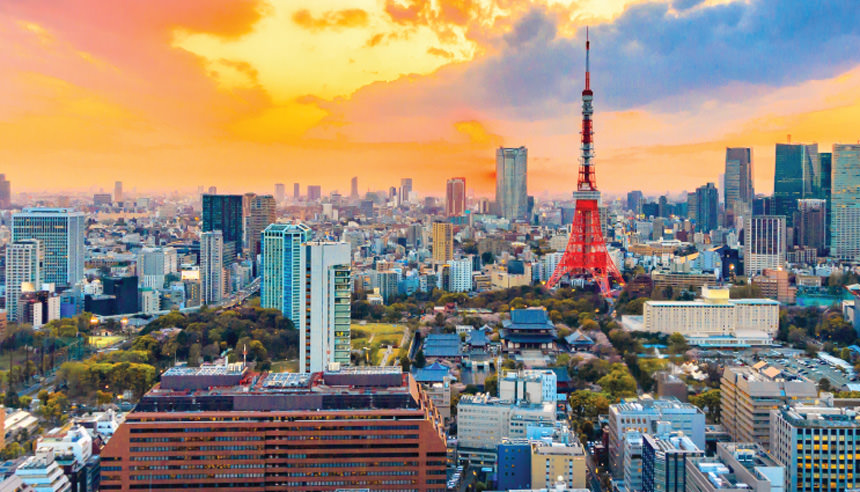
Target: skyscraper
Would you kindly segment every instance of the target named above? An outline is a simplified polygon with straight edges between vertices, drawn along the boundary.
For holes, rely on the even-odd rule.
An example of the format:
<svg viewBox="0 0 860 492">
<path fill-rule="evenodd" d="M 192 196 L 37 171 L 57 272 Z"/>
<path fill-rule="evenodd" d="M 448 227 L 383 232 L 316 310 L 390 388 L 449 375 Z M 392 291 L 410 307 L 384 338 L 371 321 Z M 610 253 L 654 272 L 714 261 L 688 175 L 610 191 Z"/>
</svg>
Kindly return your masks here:
<svg viewBox="0 0 860 492">
<path fill-rule="evenodd" d="M 351 190 L 350 197 L 356 200 L 359 196 L 358 187 L 358 178 L 357 176 L 352 178 L 350 183 L 351 185 Z"/>
<path fill-rule="evenodd" d="M 116 181 L 115 184 L 113 201 L 116 203 L 122 203 L 124 199 L 123 190 L 123 185 L 122 181 Z"/>
<path fill-rule="evenodd" d="M 285 198 L 285 185 L 282 183 L 276 183 L 274 187 L 274 196 L 277 203 L 283 202 Z"/>
<path fill-rule="evenodd" d="M 804 198 L 813 198 L 820 192 L 821 182 L 821 170 L 817 144 L 806 145 L 802 144 L 776 144 L 776 149 L 774 183 L 774 205 L 776 214 L 786 216 L 790 223 L 797 206 L 797 200 Z"/>
<path fill-rule="evenodd" d="M 345 366 L 350 365 L 351 272 L 350 246 L 346 243 L 328 242 L 310 242 L 303 245 L 304 253 L 303 264 L 305 273 L 301 275 L 304 285 L 304 305 L 309 306 L 301 323 L 299 335 L 299 372 L 316 372 L 326 370 L 332 361 Z"/>
<path fill-rule="evenodd" d="M 42 250 L 40 241 L 36 239 L 23 239 L 9 244 L 6 249 L 6 319 L 10 322 L 19 322 L 21 317 L 21 300 L 22 285 L 26 283 L 31 284 L 37 289 L 41 281 L 41 270 Z"/>
<path fill-rule="evenodd" d="M 765 269 L 781 269 L 785 263 L 786 241 L 786 222 L 785 217 L 778 215 L 755 215 L 745 219 L 744 234 L 744 275 L 751 277 L 759 274 Z"/>
<path fill-rule="evenodd" d="M 297 330 L 301 326 L 303 309 L 302 283 L 303 279 L 302 264 L 302 246 L 310 237 L 310 228 L 303 224 L 274 223 L 265 228 L 262 235 L 261 290 L 261 307 L 279 309 L 286 318 L 290 319 Z"/>
<path fill-rule="evenodd" d="M 831 242 L 831 256 L 847 260 L 854 260 L 860 257 L 860 144 L 837 144 L 833 146 L 832 171 L 832 190 L 831 199 L 832 219 Z"/>
<path fill-rule="evenodd" d="M 718 191 L 713 183 L 708 183 L 696 189 L 696 230 L 702 232 L 706 233 L 717 228 L 719 224 Z"/>
<path fill-rule="evenodd" d="M 321 196 L 321 185 L 308 185 L 307 190 L 307 201 L 312 202 L 320 200 Z"/>
<path fill-rule="evenodd" d="M 401 185 L 399 191 L 399 204 L 402 205 L 409 203 L 412 191 L 413 182 L 411 178 L 401 178 Z"/>
<path fill-rule="evenodd" d="M 26 208 L 20 213 L 14 214 L 12 220 L 12 241 L 19 241 L 25 239 L 39 239 L 43 250 L 42 282 L 55 284 L 56 288 L 61 289 L 74 284 L 84 278 L 84 258 L 85 248 L 84 243 L 85 217 L 83 213 L 64 208 Z"/>
<path fill-rule="evenodd" d="M 136 271 L 142 287 L 156 289 L 164 288 L 165 280 L 167 272 L 165 251 L 161 248 L 144 247 L 139 250 L 137 256 Z"/>
<path fill-rule="evenodd" d="M 831 239 L 832 213 L 832 206 L 831 202 L 832 194 L 832 153 L 828 152 L 819 154 L 819 158 L 821 171 L 821 190 L 819 198 L 826 200 L 826 214 L 825 237 L 826 246 L 829 247 Z"/>
<path fill-rule="evenodd" d="M 249 202 L 249 206 L 248 215 L 246 219 L 246 243 L 252 261 L 256 259 L 256 255 L 260 254 L 260 237 L 263 230 L 270 224 L 275 222 L 276 218 L 276 203 L 275 198 L 270 195 L 263 195 L 261 196 L 254 196 Z"/>
<path fill-rule="evenodd" d="M 241 250 L 243 238 L 243 195 L 218 195 L 204 194 L 203 199 L 203 219 L 202 232 L 221 230 L 224 244 L 223 249 L 223 256 L 226 267 L 235 262 L 238 254 Z"/>
<path fill-rule="evenodd" d="M 300 184 L 296 182 L 296 183 L 293 184 L 293 199 L 297 201 L 300 197 Z"/>
<path fill-rule="evenodd" d="M 432 233 L 433 251 L 433 261 L 440 264 L 447 262 L 453 258 L 453 228 L 451 223 L 445 222 L 437 221 L 433 223 Z"/>
<path fill-rule="evenodd" d="M 641 213 L 641 208 L 643 197 L 643 192 L 636 190 L 627 193 L 627 209 L 637 214 Z"/>
<path fill-rule="evenodd" d="M 724 196 L 725 209 L 735 217 L 750 213 L 754 196 L 753 177 L 752 150 L 748 148 L 726 148 Z"/>
<path fill-rule="evenodd" d="M 464 213 L 466 206 L 466 180 L 462 177 L 448 179 L 446 187 L 446 216 L 458 216 Z"/>
<path fill-rule="evenodd" d="M 224 244 L 223 235 L 220 230 L 202 232 L 200 242 L 200 267 L 201 289 L 201 299 L 204 304 L 216 304 L 221 302 L 224 297 Z"/>
<path fill-rule="evenodd" d="M 796 231 L 795 236 L 795 243 L 800 246 L 816 248 L 820 254 L 825 249 L 826 221 L 826 201 L 822 199 L 802 199 L 798 201 L 798 212 L 794 222 Z"/>
<path fill-rule="evenodd" d="M 6 179 L 5 174 L 0 174 L 0 209 L 5 209 L 11 207 L 11 182 Z"/>
<path fill-rule="evenodd" d="M 527 181 L 527 151 L 526 147 L 510 148 L 501 147 L 497 149 L 496 160 L 496 205 L 500 216 L 513 220 L 527 218 L 528 210 Z"/>
</svg>

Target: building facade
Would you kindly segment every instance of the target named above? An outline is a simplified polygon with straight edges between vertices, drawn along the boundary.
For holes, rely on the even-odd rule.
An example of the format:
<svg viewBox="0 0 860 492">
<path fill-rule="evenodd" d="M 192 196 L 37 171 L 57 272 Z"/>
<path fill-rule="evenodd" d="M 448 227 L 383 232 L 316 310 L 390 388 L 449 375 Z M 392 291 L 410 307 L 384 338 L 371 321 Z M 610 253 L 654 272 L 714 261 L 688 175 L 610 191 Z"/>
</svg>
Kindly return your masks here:
<svg viewBox="0 0 860 492">
<path fill-rule="evenodd" d="M 831 203 L 832 215 L 831 244 L 831 256 L 847 260 L 856 260 L 860 255 L 860 144 L 838 145 L 833 146 Z"/>
<path fill-rule="evenodd" d="M 752 148 L 726 148 L 725 170 L 724 199 L 726 211 L 731 212 L 734 217 L 748 215 L 752 209 L 752 202 L 754 197 Z"/>
<path fill-rule="evenodd" d="M 24 290 L 30 290 L 39 288 L 42 277 L 41 271 L 42 255 L 41 242 L 37 239 L 23 239 L 9 244 L 6 249 L 6 263 L 5 267 L 6 283 L 6 319 L 10 322 L 17 322 L 21 320 L 21 296 Z M 25 284 L 30 284 L 26 288 Z"/>
<path fill-rule="evenodd" d="M 435 221 L 432 227 L 433 261 L 439 264 L 446 263 L 453 259 L 453 227 L 451 223 L 447 222 Z"/>
<path fill-rule="evenodd" d="M 794 492 L 843 491 L 860 487 L 860 479 L 856 467 L 857 448 L 860 443 L 860 423 L 857 419 L 856 409 L 837 408 L 816 406 L 797 405 L 780 407 L 771 411 L 770 427 L 771 443 L 771 455 L 786 468 L 785 479 L 785 490 Z"/>
<path fill-rule="evenodd" d="M 261 292 L 261 307 L 279 309 L 293 324 L 298 329 L 303 319 L 302 288 L 302 245 L 309 240 L 310 228 L 303 224 L 286 224 L 276 223 L 266 227 L 262 235 Z"/>
<path fill-rule="evenodd" d="M 779 215 L 753 215 L 745 220 L 743 254 L 744 252 L 744 274 L 751 277 L 760 274 L 763 269 L 778 269 L 784 267 L 786 250 L 786 217 Z"/>
<path fill-rule="evenodd" d="M 280 373 L 264 374 L 254 377 L 240 367 L 172 368 L 163 374 L 160 383 L 147 393 L 114 434 L 101 453 L 101 491 L 116 491 L 185 489 L 204 490 L 232 489 L 253 492 L 276 490 L 311 492 L 352 490 L 441 492 L 445 490 L 446 445 L 438 411 L 413 379 L 396 368 L 372 368 L 332 371 L 314 374 Z"/>
<path fill-rule="evenodd" d="M 696 446 L 690 438 L 681 433 L 659 434 L 657 435 L 645 434 L 643 438 L 642 453 L 642 492 L 686 492 L 687 474 L 686 461 L 691 458 L 704 456 L 704 451 Z"/>
<path fill-rule="evenodd" d="M 238 254 L 242 249 L 244 217 L 243 212 L 243 195 L 226 195 L 204 194 L 202 198 L 202 232 L 221 230 L 224 244 L 224 257 L 225 267 L 235 262 Z"/>
<path fill-rule="evenodd" d="M 304 300 L 301 304 L 309 307 L 304 313 L 299 329 L 299 372 L 319 372 L 324 370 L 333 362 L 346 366 L 350 364 L 351 279 L 350 250 L 348 243 L 320 242 L 310 242 L 303 245 L 304 252 L 302 263 L 304 275 L 300 275 Z"/>
<path fill-rule="evenodd" d="M 22 212 L 14 214 L 12 218 L 12 241 L 27 239 L 39 239 L 43 251 L 42 282 L 54 284 L 58 290 L 73 285 L 84 278 L 84 249 L 85 217 L 83 213 L 64 208 L 25 208 Z"/>
<path fill-rule="evenodd" d="M 770 430 L 771 410 L 788 402 L 814 401 L 818 396 L 818 391 L 815 383 L 805 380 L 788 381 L 781 377 L 780 371 L 763 363 L 750 367 L 726 367 L 723 373 L 720 386 L 721 394 L 720 408 L 722 425 L 734 442 L 758 442 L 766 449 L 770 449 Z"/>
<path fill-rule="evenodd" d="M 512 220 L 523 219 L 527 218 L 528 210 L 527 177 L 527 151 L 526 147 L 512 148 L 499 147 L 496 152 L 496 205 L 500 216 Z"/>
<path fill-rule="evenodd" d="M 446 216 L 458 216 L 463 214 L 466 209 L 466 181 L 464 177 L 455 177 L 447 180 L 446 187 Z"/>
<path fill-rule="evenodd" d="M 202 232 L 200 242 L 200 269 L 201 291 L 201 301 L 206 304 L 217 304 L 223 301 L 225 289 L 224 247 L 224 242 L 222 230 Z"/>
</svg>

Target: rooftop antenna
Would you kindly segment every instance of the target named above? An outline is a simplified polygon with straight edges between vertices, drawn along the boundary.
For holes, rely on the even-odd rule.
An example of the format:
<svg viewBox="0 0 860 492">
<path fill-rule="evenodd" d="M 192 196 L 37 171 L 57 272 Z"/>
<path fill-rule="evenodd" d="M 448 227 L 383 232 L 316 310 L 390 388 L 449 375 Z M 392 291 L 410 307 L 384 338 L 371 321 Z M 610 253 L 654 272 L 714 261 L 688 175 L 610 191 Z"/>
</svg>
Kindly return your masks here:
<svg viewBox="0 0 860 492">
<path fill-rule="evenodd" d="M 589 28 L 587 25 L 586 30 L 586 64 L 585 85 L 585 89 L 590 91 L 590 47 L 589 32 Z"/>
</svg>

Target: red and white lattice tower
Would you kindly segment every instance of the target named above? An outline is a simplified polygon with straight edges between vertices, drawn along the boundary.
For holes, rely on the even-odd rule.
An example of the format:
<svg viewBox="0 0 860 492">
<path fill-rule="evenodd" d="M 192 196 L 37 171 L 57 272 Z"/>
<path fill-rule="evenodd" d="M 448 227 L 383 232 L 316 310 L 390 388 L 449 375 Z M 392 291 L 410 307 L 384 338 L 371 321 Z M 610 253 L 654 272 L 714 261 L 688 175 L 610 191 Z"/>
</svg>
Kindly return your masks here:
<svg viewBox="0 0 860 492">
<path fill-rule="evenodd" d="M 610 293 L 610 276 L 615 278 L 619 284 L 624 284 L 621 275 L 607 251 L 601 228 L 598 203 L 599 197 L 593 165 L 593 136 L 592 121 L 593 109 L 592 105 L 593 93 L 590 87 L 589 55 L 590 49 L 590 42 L 587 34 L 586 47 L 586 59 L 585 88 L 582 93 L 582 104 L 581 160 L 578 177 L 575 211 L 569 240 L 565 251 L 547 284 L 548 289 L 556 286 L 565 275 L 590 277 L 599 287 L 602 294 L 608 297 Z"/>
</svg>

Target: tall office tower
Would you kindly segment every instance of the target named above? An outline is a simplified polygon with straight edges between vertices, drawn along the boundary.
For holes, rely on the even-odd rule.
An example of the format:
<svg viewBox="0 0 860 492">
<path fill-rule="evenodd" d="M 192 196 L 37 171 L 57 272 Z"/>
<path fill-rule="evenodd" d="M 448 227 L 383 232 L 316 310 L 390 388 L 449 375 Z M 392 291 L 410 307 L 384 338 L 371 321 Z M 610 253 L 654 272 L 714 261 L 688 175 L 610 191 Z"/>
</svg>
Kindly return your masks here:
<svg viewBox="0 0 860 492">
<path fill-rule="evenodd" d="M 136 271 L 139 278 L 141 287 L 147 288 L 158 289 L 164 288 L 165 280 L 168 269 L 166 264 L 167 260 L 165 252 L 162 248 L 157 248 L 145 247 L 138 251 L 137 258 L 137 267 Z"/>
<path fill-rule="evenodd" d="M 293 199 L 297 201 L 300 197 L 300 184 L 296 182 L 293 186 Z"/>
<path fill-rule="evenodd" d="M 771 411 L 775 406 L 795 402 L 811 402 L 819 398 L 816 383 L 808 380 L 787 381 L 771 367 L 758 365 L 751 367 L 726 367 L 720 382 L 720 399 L 721 421 L 725 430 L 734 442 L 757 442 L 767 449 L 771 448 L 770 434 Z"/>
<path fill-rule="evenodd" d="M 446 216 L 458 216 L 463 214 L 466 208 L 466 180 L 462 177 L 447 179 L 446 190 Z"/>
<path fill-rule="evenodd" d="M 402 178 L 400 187 L 399 192 L 399 205 L 404 205 L 409 203 L 412 191 L 413 182 L 412 178 Z"/>
<path fill-rule="evenodd" d="M 256 255 L 260 254 L 260 237 L 263 230 L 269 225 L 276 221 L 276 199 L 270 195 L 263 195 L 261 196 L 254 196 L 249 202 L 248 215 L 246 221 L 246 244 L 252 261 L 256 260 Z"/>
<path fill-rule="evenodd" d="M 527 218 L 528 203 L 527 188 L 527 151 L 526 147 L 512 148 L 499 147 L 496 154 L 496 206 L 500 216 L 511 220 Z"/>
<path fill-rule="evenodd" d="M 450 266 L 448 284 L 444 287 L 451 292 L 468 292 L 472 290 L 472 280 L 473 260 L 471 256 L 459 259 L 453 259 L 448 262 Z"/>
<path fill-rule="evenodd" d="M 806 145 L 802 144 L 776 144 L 776 149 L 774 183 L 774 196 L 775 214 L 786 216 L 790 222 L 797 205 L 797 200 L 804 198 L 815 198 L 820 191 L 821 185 L 821 171 L 817 144 Z"/>
<path fill-rule="evenodd" d="M 350 183 L 351 187 L 350 198 L 355 199 L 359 198 L 358 183 L 358 177 L 356 176 L 352 178 Z"/>
<path fill-rule="evenodd" d="M 307 190 L 307 201 L 311 202 L 315 201 L 319 201 L 321 197 L 321 185 L 308 185 Z"/>
<path fill-rule="evenodd" d="M 832 153 L 819 153 L 819 157 L 821 172 L 821 190 L 819 198 L 826 200 L 826 214 L 825 237 L 826 247 L 830 246 L 832 226 L 832 206 L 831 202 L 832 194 Z"/>
<path fill-rule="evenodd" d="M 437 221 L 433 223 L 432 233 L 433 251 L 433 261 L 439 264 L 446 263 L 453 258 L 453 228 L 452 223 Z"/>
<path fill-rule="evenodd" d="M 786 468 L 784 490 L 794 492 L 844 491 L 857 489 L 860 485 L 860 476 L 856 469 L 857 443 L 860 439 L 860 422 L 856 415 L 856 409 L 827 407 L 823 405 L 796 405 L 772 410 L 770 430 L 771 440 L 771 455 Z"/>
<path fill-rule="evenodd" d="M 18 322 L 21 318 L 21 297 L 23 284 L 32 284 L 29 290 L 34 288 L 38 289 L 42 281 L 41 275 L 42 248 L 39 239 L 23 239 L 9 244 L 6 249 L 6 262 L 5 266 L 6 284 L 6 320 L 10 322 Z"/>
<path fill-rule="evenodd" d="M 203 196 L 203 219 L 202 232 L 221 230 L 224 244 L 223 251 L 224 266 L 227 267 L 236 262 L 238 254 L 241 250 L 243 238 L 243 195 L 214 195 L 208 194 Z"/>
<path fill-rule="evenodd" d="M 647 434 L 643 435 L 642 458 L 642 492 L 686 492 L 686 463 L 689 458 L 704 457 L 704 448 L 697 447 L 690 438 L 681 433 L 662 433 L 658 431 L 655 435 Z M 665 423 L 657 423 L 658 427 Z"/>
<path fill-rule="evenodd" d="M 14 214 L 12 218 L 12 241 L 19 241 L 25 239 L 38 239 L 41 243 L 43 255 L 42 271 L 42 283 L 54 283 L 56 289 L 62 289 L 73 285 L 84 278 L 84 252 L 85 218 L 84 213 L 65 208 L 26 208 L 20 213 Z"/>
<path fill-rule="evenodd" d="M 832 213 L 831 248 L 831 256 L 847 260 L 855 260 L 860 258 L 860 144 L 837 144 L 833 146 L 831 207 Z"/>
<path fill-rule="evenodd" d="M 123 190 L 123 183 L 120 181 L 115 181 L 113 201 L 116 203 L 122 203 L 124 199 Z"/>
<path fill-rule="evenodd" d="M 697 231 L 706 233 L 716 229 L 719 225 L 719 208 L 718 203 L 719 199 L 717 190 L 714 183 L 709 183 L 696 189 L 696 229 Z"/>
<path fill-rule="evenodd" d="M 681 402 L 672 396 L 655 400 L 648 397 L 637 400 L 626 400 L 621 403 L 610 405 L 609 410 L 609 466 L 613 478 L 622 479 L 624 475 L 624 443 L 627 433 L 634 431 L 642 433 L 653 433 L 656 427 L 657 422 L 664 421 L 669 422 L 672 431 L 681 431 L 690 438 L 695 445 L 701 449 L 705 449 L 705 434 L 704 430 L 705 416 L 702 410 L 688 403 Z"/>
<path fill-rule="evenodd" d="M 310 228 L 303 224 L 274 223 L 265 228 L 262 235 L 261 288 L 261 307 L 280 310 L 286 318 L 290 319 L 297 330 L 301 325 L 304 311 L 302 288 L 304 277 L 302 269 L 303 244 L 309 240 Z"/>
<path fill-rule="evenodd" d="M 285 198 L 285 185 L 282 183 L 276 183 L 274 187 L 274 196 L 277 203 L 283 202 Z"/>
<path fill-rule="evenodd" d="M 160 382 L 146 394 L 113 435 L 101 454 L 101 489 L 121 491 L 151 490 L 238 490 L 249 492 L 273 490 L 298 492 L 352 490 L 432 492 L 445 489 L 446 445 L 440 413 L 410 374 L 402 374 L 399 367 L 349 368 L 313 374 L 272 373 L 254 378 L 240 365 L 195 368 L 175 367 L 162 374 Z"/>
<path fill-rule="evenodd" d="M 687 217 L 692 221 L 697 221 L 698 206 L 697 199 L 697 192 L 692 192 L 687 194 L 687 206 L 688 212 Z"/>
<path fill-rule="evenodd" d="M 748 148 L 726 148 L 725 169 L 724 199 L 726 212 L 735 217 L 748 215 L 752 208 L 752 203 L 754 196 L 752 150 Z"/>
<path fill-rule="evenodd" d="M 670 216 L 668 200 L 665 195 L 661 195 L 658 199 L 658 216 L 665 218 Z"/>
<path fill-rule="evenodd" d="M 823 199 L 802 199 L 798 201 L 798 211 L 795 220 L 795 242 L 798 246 L 802 246 L 812 248 L 816 248 L 819 253 L 823 251 L 826 245 L 826 228 L 827 202 Z"/>
<path fill-rule="evenodd" d="M 786 249 L 786 222 L 785 217 L 778 215 L 757 215 L 745 219 L 744 234 L 744 272 L 746 276 L 751 277 L 759 274 L 765 269 L 779 269 L 784 266 Z"/>
<path fill-rule="evenodd" d="M 5 174 L 0 174 L 0 208 L 5 209 L 11 207 L 11 182 L 6 179 Z"/>
<path fill-rule="evenodd" d="M 202 302 L 206 304 L 218 304 L 223 300 L 224 296 L 224 241 L 222 231 L 217 230 L 213 231 L 202 232 L 200 240 L 200 264 L 201 298 Z"/>
<path fill-rule="evenodd" d="M 641 207 L 643 199 L 643 192 L 636 190 L 627 193 L 627 209 L 635 213 L 636 214 L 641 213 Z"/>
<path fill-rule="evenodd" d="M 304 255 L 302 263 L 304 268 L 302 277 L 304 300 L 301 305 L 307 306 L 299 331 L 299 372 L 317 372 L 327 370 L 332 362 L 345 366 L 350 365 L 351 272 L 351 261 L 350 248 L 347 243 L 325 242 L 308 242 L 303 245 Z"/>
</svg>

